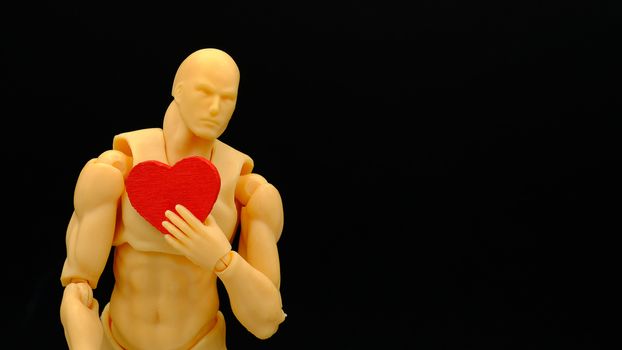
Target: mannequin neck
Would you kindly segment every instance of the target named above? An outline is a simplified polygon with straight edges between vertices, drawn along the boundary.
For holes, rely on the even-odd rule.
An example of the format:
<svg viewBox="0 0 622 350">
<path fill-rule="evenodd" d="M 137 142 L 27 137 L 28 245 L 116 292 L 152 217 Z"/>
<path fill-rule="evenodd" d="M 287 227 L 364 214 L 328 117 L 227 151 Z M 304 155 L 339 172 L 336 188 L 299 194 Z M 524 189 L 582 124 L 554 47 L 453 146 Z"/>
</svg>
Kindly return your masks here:
<svg viewBox="0 0 622 350">
<path fill-rule="evenodd" d="M 172 101 L 167 110 L 164 119 L 163 130 L 166 154 L 169 164 L 172 165 L 184 158 L 191 156 L 202 156 L 211 160 L 211 155 L 215 140 L 210 140 L 201 138 L 192 133 L 185 124 L 182 119 L 176 102 Z"/>
</svg>

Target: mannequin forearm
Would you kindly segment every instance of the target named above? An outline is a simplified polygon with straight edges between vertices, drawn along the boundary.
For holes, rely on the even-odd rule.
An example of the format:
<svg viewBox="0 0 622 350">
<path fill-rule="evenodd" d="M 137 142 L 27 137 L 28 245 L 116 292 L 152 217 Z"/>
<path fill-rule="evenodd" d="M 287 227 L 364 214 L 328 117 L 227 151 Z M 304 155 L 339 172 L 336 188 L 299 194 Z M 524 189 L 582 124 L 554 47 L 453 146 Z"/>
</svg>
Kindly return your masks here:
<svg viewBox="0 0 622 350">
<path fill-rule="evenodd" d="M 282 306 L 281 296 L 279 291 L 271 280 L 251 265 L 235 252 L 231 252 L 228 266 L 222 271 L 216 272 L 223 283 L 228 293 L 233 312 L 241 323 L 252 333 L 259 338 L 264 339 L 269 337 L 275 333 L 279 325 L 285 318 Z"/>
<path fill-rule="evenodd" d="M 70 350 L 96 350 L 100 349 L 103 335 L 103 331 L 101 323 L 99 319 L 99 305 L 96 299 L 93 298 L 92 291 L 89 285 L 84 282 L 72 282 L 67 285 L 64 291 L 60 311 L 60 315 L 64 330 L 67 343 Z"/>
</svg>

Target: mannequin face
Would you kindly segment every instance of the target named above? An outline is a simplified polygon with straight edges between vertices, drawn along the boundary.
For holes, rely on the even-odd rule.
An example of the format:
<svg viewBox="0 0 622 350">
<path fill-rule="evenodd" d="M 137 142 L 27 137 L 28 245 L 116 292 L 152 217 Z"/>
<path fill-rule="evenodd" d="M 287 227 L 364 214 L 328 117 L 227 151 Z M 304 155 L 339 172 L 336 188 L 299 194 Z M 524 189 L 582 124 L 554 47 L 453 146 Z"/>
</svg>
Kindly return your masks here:
<svg viewBox="0 0 622 350">
<path fill-rule="evenodd" d="M 233 61 L 228 57 L 217 55 L 208 55 L 203 59 L 197 60 L 189 65 L 184 79 L 178 82 L 173 91 L 182 119 L 187 128 L 195 135 L 203 139 L 212 140 L 218 138 L 225 130 L 232 116 L 236 104 L 239 81 L 239 72 Z"/>
</svg>

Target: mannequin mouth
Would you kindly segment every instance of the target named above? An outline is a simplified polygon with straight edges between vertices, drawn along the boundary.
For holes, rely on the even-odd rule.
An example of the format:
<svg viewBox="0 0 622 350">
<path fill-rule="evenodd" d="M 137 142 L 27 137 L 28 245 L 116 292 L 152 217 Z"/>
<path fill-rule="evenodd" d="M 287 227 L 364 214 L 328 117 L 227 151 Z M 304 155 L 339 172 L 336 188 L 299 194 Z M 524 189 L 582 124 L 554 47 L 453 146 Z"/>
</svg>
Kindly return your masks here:
<svg viewBox="0 0 622 350">
<path fill-rule="evenodd" d="M 201 125 L 209 127 L 214 127 L 218 126 L 218 123 L 216 121 L 209 119 L 202 119 L 201 121 Z"/>
</svg>

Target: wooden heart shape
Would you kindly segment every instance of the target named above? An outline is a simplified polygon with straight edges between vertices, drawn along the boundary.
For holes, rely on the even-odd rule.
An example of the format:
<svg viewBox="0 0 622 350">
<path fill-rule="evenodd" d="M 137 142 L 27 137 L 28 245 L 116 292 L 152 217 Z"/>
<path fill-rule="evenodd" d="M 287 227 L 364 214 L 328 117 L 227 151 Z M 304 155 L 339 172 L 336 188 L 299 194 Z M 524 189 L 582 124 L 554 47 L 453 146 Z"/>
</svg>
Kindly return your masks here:
<svg viewBox="0 0 622 350">
<path fill-rule="evenodd" d="M 181 204 L 191 211 L 199 220 L 204 221 L 211 211 L 218 196 L 221 183 L 219 174 L 215 166 L 206 158 L 198 156 L 193 156 L 182 159 L 172 166 L 156 161 L 144 161 L 134 166 L 125 181 L 127 193 L 131 204 L 142 217 L 164 234 L 169 232 L 161 225 L 162 221 L 166 220 L 165 211 L 170 210 L 174 212 L 176 204 Z"/>
</svg>

